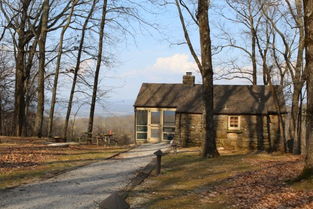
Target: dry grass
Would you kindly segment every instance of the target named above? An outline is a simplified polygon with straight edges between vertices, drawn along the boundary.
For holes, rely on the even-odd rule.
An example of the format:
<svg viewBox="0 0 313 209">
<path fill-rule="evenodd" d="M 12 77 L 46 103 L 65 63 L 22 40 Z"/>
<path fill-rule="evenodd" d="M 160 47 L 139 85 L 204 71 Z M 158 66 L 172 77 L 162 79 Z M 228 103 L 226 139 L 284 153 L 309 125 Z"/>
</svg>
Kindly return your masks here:
<svg viewBox="0 0 313 209">
<path fill-rule="evenodd" d="M 159 176 L 152 176 L 130 193 L 128 200 L 133 208 L 170 209 L 187 209 L 242 208 L 312 208 L 313 194 L 313 183 L 311 179 L 296 183 L 288 184 L 286 182 L 297 177 L 301 172 L 303 165 L 302 161 L 299 156 L 285 155 L 253 154 L 224 154 L 220 157 L 216 159 L 201 159 L 198 151 L 194 148 L 181 150 L 179 154 L 171 154 L 164 157 L 162 174 Z"/>
<path fill-rule="evenodd" d="M 77 145 L 66 148 L 47 147 L 46 145 L 35 143 L 10 144 L 6 143 L 4 144 L 0 144 L 0 189 L 2 189 L 42 179 L 51 177 L 55 175 L 77 167 L 101 160 L 105 159 L 117 153 L 127 150 L 129 147 L 102 147 L 94 145 Z"/>
</svg>

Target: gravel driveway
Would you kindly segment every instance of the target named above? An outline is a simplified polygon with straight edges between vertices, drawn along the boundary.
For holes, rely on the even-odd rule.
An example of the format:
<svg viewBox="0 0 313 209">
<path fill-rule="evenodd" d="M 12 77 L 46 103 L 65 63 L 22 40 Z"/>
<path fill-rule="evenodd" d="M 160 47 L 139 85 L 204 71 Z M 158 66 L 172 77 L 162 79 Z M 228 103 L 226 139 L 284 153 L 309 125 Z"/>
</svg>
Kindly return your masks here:
<svg viewBox="0 0 313 209">
<path fill-rule="evenodd" d="M 120 155 L 115 158 L 95 163 L 76 169 L 41 182 L 25 185 L 11 189 L 0 191 L 0 208 L 3 209 L 44 209 L 57 208 L 59 209 L 96 208 L 98 204 L 113 192 L 118 191 L 125 187 L 131 178 L 134 177 L 137 170 L 147 165 L 153 158 L 153 152 L 159 149 L 165 149 L 169 146 L 166 144 L 145 144 Z"/>
</svg>

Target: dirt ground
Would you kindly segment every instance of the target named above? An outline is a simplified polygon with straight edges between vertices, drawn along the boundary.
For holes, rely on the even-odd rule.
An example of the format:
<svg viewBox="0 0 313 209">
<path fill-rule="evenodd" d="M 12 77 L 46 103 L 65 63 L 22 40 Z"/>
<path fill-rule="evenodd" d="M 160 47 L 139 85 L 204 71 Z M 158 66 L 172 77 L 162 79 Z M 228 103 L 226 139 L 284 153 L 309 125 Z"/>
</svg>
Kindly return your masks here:
<svg viewBox="0 0 313 209">
<path fill-rule="evenodd" d="M 116 157 L 107 160 L 103 160 L 83 166 L 42 181 L 38 181 L 34 183 L 24 185 L 10 189 L 0 190 L 0 208 L 3 209 L 55 209 L 85 209 L 98 208 L 100 202 L 114 192 L 120 191 L 128 185 L 138 172 L 155 158 L 153 153 L 159 149 L 166 150 L 169 144 L 146 144 L 139 146 L 121 154 Z"/>
<path fill-rule="evenodd" d="M 2 189 L 42 179 L 49 178 L 55 175 L 76 167 L 86 165 L 96 161 L 105 159 L 113 155 L 126 150 L 130 147 L 108 147 L 92 145 L 71 145 L 68 147 L 51 147 L 47 145 L 45 140 L 39 140 L 23 139 L 17 140 L 15 139 L 0 143 L 0 189 Z"/>
<path fill-rule="evenodd" d="M 293 181 L 299 176 L 303 168 L 303 160 L 301 156 L 259 153 L 241 154 L 235 153 L 229 154 L 224 154 L 220 157 L 216 159 L 201 159 L 199 155 L 199 151 L 194 149 L 185 150 L 183 149 L 177 154 L 171 154 L 165 157 L 161 176 L 152 176 L 134 190 L 129 196 L 128 201 L 134 209 L 143 208 L 182 209 L 187 208 L 200 209 L 214 209 L 229 208 L 248 209 L 252 208 L 257 209 L 313 208 L 313 179 L 311 178 L 297 182 Z"/>
</svg>

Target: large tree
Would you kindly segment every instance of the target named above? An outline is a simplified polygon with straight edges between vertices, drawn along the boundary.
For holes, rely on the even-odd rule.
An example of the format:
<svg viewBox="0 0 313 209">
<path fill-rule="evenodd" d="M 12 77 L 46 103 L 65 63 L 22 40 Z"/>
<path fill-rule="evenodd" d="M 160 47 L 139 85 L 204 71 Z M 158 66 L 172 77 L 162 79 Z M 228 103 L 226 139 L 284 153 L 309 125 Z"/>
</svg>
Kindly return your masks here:
<svg viewBox="0 0 313 209">
<path fill-rule="evenodd" d="M 199 24 L 200 43 L 201 49 L 201 63 L 202 67 L 200 70 L 202 76 L 203 88 L 203 93 L 202 97 L 204 105 L 203 112 L 203 136 L 202 157 L 207 157 L 205 156 L 214 157 L 219 156 L 216 146 L 213 109 L 213 71 L 212 62 L 211 43 L 210 34 L 209 19 L 208 14 L 209 4 L 208 0 L 198 0 L 198 12 L 197 17 Z"/>
<path fill-rule="evenodd" d="M 198 9 L 197 13 L 196 18 L 192 17 L 193 21 L 198 25 L 200 38 L 201 56 L 200 60 L 197 55 L 191 42 L 187 28 L 185 22 L 181 7 L 182 6 L 187 10 L 190 15 L 192 15 L 186 4 L 181 0 L 180 1 L 176 0 L 176 4 L 178 11 L 180 20 L 183 30 L 186 42 L 193 57 L 197 65 L 202 77 L 203 89 L 202 95 L 203 105 L 203 114 L 202 121 L 203 125 L 202 146 L 202 157 L 215 157 L 219 156 L 216 145 L 215 132 L 214 122 L 213 107 L 213 75 L 212 58 L 211 45 L 210 32 L 208 11 L 209 9 L 209 0 L 198 0 Z"/>
<path fill-rule="evenodd" d="M 303 0 L 304 10 L 305 35 L 306 62 L 307 78 L 306 76 L 307 86 L 307 97 L 308 95 L 307 102 L 307 122 L 306 151 L 305 166 L 303 174 L 313 175 L 313 0 Z"/>
<path fill-rule="evenodd" d="M 37 98 L 38 96 L 37 110 L 35 124 L 35 131 L 37 136 L 40 137 L 42 136 L 42 128 L 44 112 L 44 98 L 45 100 L 44 94 L 45 88 L 44 84 L 45 76 L 45 67 L 46 59 L 45 61 L 46 49 L 46 41 L 48 29 L 48 23 L 49 13 L 50 7 L 49 0 L 45 0 L 42 5 L 42 13 L 40 27 L 40 33 L 38 41 L 39 51 L 39 60 L 38 79 L 38 83 Z"/>
<path fill-rule="evenodd" d="M 14 116 L 13 125 L 15 130 L 15 134 L 19 136 L 22 134 L 22 130 L 25 117 L 25 99 L 24 101 L 25 93 L 25 88 L 24 84 L 27 76 L 25 74 L 25 58 L 27 54 L 26 45 L 31 41 L 34 36 L 33 32 L 28 26 L 28 20 L 31 15 L 29 14 L 31 10 L 31 0 L 19 2 L 0 1 L 0 7 L 2 15 L 6 21 L 7 28 L 12 31 L 12 39 L 15 46 L 14 50 L 16 67 L 15 68 L 15 95 Z M 35 23 L 37 18 L 38 20 L 38 15 L 32 18 Z"/>
</svg>

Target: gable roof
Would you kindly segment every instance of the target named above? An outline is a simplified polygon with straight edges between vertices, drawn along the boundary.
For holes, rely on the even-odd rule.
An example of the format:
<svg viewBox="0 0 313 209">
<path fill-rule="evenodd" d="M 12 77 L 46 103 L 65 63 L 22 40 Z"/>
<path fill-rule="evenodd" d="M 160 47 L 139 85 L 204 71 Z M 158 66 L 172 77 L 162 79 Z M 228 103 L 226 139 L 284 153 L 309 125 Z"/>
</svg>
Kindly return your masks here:
<svg viewBox="0 0 313 209">
<path fill-rule="evenodd" d="M 277 113 L 272 93 L 269 86 L 233 85 L 214 85 L 214 114 L 258 114 Z M 202 84 L 197 84 L 192 86 L 181 84 L 148 83 L 143 83 L 137 97 L 134 106 L 137 107 L 149 107 L 172 108 L 176 108 L 176 112 L 193 113 L 202 113 Z M 281 105 L 281 110 L 284 114 L 286 111 L 283 93 L 279 86 L 275 86 Z"/>
</svg>

